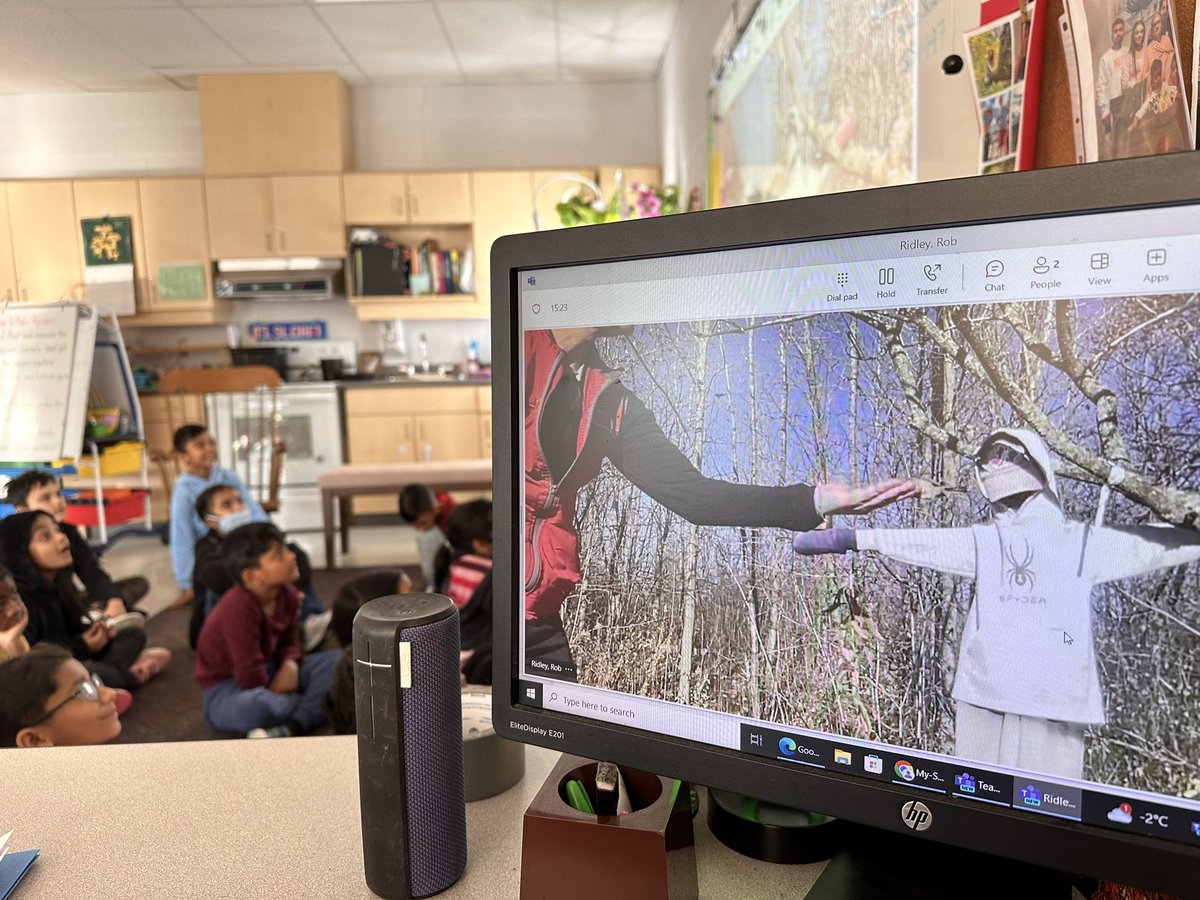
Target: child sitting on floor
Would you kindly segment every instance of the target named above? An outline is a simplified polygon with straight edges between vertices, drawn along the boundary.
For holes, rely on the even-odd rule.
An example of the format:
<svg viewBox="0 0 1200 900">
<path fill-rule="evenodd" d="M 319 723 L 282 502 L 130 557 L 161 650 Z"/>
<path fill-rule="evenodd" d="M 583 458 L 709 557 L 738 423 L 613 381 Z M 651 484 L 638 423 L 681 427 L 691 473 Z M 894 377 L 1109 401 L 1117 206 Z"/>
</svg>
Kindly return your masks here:
<svg viewBox="0 0 1200 900">
<path fill-rule="evenodd" d="M 29 644 L 23 633 L 29 620 L 28 611 L 21 598 L 10 570 L 4 565 L 0 563 L 0 662 L 22 655 L 29 651 Z"/>
<path fill-rule="evenodd" d="M 425 580 L 425 590 L 431 590 L 434 583 L 434 567 L 438 552 L 445 542 L 450 515 L 457 505 L 447 492 L 434 492 L 422 483 L 406 486 L 399 496 L 399 511 L 402 520 L 412 525 L 417 532 L 417 544 L 420 567 Z"/>
<path fill-rule="evenodd" d="M 9 481 L 6 488 L 6 500 L 19 512 L 40 510 L 51 514 L 70 541 L 74 572 L 88 594 L 86 605 L 90 608 L 98 608 L 104 617 L 115 617 L 134 610 L 134 604 L 148 593 L 149 583 L 144 577 L 136 576 L 114 581 L 101 564 L 99 558 L 77 528 L 65 523 L 66 503 L 61 493 L 57 477 L 46 471 L 33 470 L 23 473 Z"/>
<path fill-rule="evenodd" d="M 236 489 L 254 522 L 270 522 L 269 516 L 249 492 L 237 473 L 217 465 L 217 444 L 203 425 L 188 424 L 176 429 L 173 438 L 173 446 L 183 472 L 176 481 L 171 497 L 169 535 L 173 572 L 181 593 L 173 606 L 183 606 L 192 601 L 194 593 L 192 581 L 195 563 L 194 552 L 197 543 L 209 530 L 209 526 L 196 513 L 196 500 L 206 488 L 219 484 L 230 485 Z"/>
<path fill-rule="evenodd" d="M 304 656 L 298 640 L 300 598 L 293 583 L 298 575 L 295 556 L 287 547 L 282 533 L 270 523 L 250 523 L 233 530 L 224 540 L 225 560 L 239 582 L 224 594 L 204 623 L 198 641 L 194 674 L 203 693 L 204 718 L 214 729 L 243 732 L 248 737 L 283 737 L 308 733 L 324 723 L 323 698 L 328 691 L 340 651 L 332 650 Z"/>
<path fill-rule="evenodd" d="M 447 544 L 439 551 L 435 568 L 435 583 L 459 608 L 460 624 L 461 668 L 466 684 L 491 684 L 492 631 L 491 627 L 493 532 L 491 501 L 480 499 L 463 504 L 455 509 L 448 520 Z"/>
<path fill-rule="evenodd" d="M 41 747 L 103 744 L 120 734 L 121 724 L 118 715 L 117 692 L 105 685 L 100 677 L 90 672 L 64 648 L 51 644 L 39 644 L 23 655 L 0 664 L 0 747 Z"/>
<path fill-rule="evenodd" d="M 32 646 L 44 641 L 64 646 L 92 672 L 114 687 L 130 689 L 140 686 L 167 666 L 172 656 L 165 648 L 144 648 L 146 637 L 143 629 L 131 629 L 115 632 L 105 621 L 88 622 L 72 581 L 73 563 L 69 540 L 48 512 L 37 511 L 13 514 L 0 522 L 0 556 L 12 571 L 15 584 L 27 606 L 29 619 L 23 634 Z"/>
<path fill-rule="evenodd" d="M 356 732 L 356 720 L 352 634 L 353 621 L 359 609 L 372 599 L 411 592 L 412 588 L 411 579 L 402 571 L 391 569 L 379 569 L 357 575 L 340 588 L 335 598 L 332 609 L 333 615 L 330 628 L 343 649 L 334 673 L 331 688 L 325 700 L 325 708 L 329 722 L 337 734 L 352 734 Z"/>
<path fill-rule="evenodd" d="M 195 511 L 210 530 L 195 544 L 192 586 L 195 596 L 189 630 L 190 645 L 195 647 L 203 622 L 221 596 L 238 581 L 226 563 L 223 546 L 225 536 L 238 527 L 252 521 L 252 512 L 243 501 L 238 489 L 232 485 L 218 484 L 207 488 L 196 498 Z M 300 616 L 304 652 L 311 652 L 323 641 L 333 613 L 325 609 L 312 581 L 312 567 L 304 550 L 293 542 L 286 545 L 295 554 L 299 575 L 294 584 L 302 597 Z"/>
</svg>

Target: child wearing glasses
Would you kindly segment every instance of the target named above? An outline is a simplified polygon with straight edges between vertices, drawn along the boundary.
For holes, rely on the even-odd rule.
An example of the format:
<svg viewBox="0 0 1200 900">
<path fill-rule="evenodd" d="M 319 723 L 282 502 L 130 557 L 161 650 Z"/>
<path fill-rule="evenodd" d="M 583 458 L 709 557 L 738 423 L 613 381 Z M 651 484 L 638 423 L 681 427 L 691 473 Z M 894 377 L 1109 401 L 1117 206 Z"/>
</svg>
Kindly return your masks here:
<svg viewBox="0 0 1200 900">
<path fill-rule="evenodd" d="M 304 655 L 299 640 L 300 597 L 294 583 L 298 575 L 296 559 L 279 530 L 269 523 L 259 522 L 239 526 L 223 539 L 226 564 L 239 581 L 221 597 L 206 620 L 198 638 L 194 674 L 202 691 L 204 719 L 216 730 L 242 732 L 248 737 L 284 737 L 308 733 L 325 723 L 323 700 L 330 687 L 340 651 L 333 650 Z"/>
<path fill-rule="evenodd" d="M 0 747 L 43 747 L 102 744 L 115 738 L 121 732 L 116 691 L 107 687 L 97 675 L 91 673 L 62 646 L 40 643 L 21 656 L 0 664 Z"/>
<path fill-rule="evenodd" d="M 116 632 L 102 620 L 93 622 L 87 617 L 73 580 L 73 560 L 69 540 L 52 515 L 43 511 L 28 511 L 14 514 L 0 521 L 0 557 L 12 571 L 15 584 L 28 611 L 28 621 L 24 628 L 24 636 L 31 645 L 46 642 L 64 646 L 91 671 L 99 675 L 111 686 L 129 690 L 140 686 L 166 667 L 172 655 L 164 648 L 145 648 L 146 636 L 142 628 Z"/>
<path fill-rule="evenodd" d="M 955 756 L 1048 774 L 1082 778 L 1085 728 L 1106 722 L 1092 631 L 1091 591 L 1094 586 L 1200 560 L 1200 532 L 1163 525 L 1105 526 L 1069 520 L 1062 510 L 1051 457 L 1040 436 L 1025 429 L 999 429 L 985 438 L 974 460 L 977 484 L 990 506 L 991 520 L 969 528 L 865 529 L 836 528 L 797 534 L 793 544 L 800 555 L 872 551 L 895 560 L 975 580 L 975 593 L 963 631 L 952 695 L 957 704 Z"/>
</svg>

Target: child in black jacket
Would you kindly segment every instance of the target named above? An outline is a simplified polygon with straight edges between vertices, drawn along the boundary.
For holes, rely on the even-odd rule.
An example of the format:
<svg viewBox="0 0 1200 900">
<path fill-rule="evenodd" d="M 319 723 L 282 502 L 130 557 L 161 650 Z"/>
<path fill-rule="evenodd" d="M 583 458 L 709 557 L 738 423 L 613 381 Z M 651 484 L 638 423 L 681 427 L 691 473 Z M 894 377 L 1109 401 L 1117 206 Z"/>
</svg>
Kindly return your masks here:
<svg viewBox="0 0 1200 900">
<path fill-rule="evenodd" d="M 46 641 L 64 646 L 91 672 L 100 676 L 109 686 L 130 689 L 140 686 L 169 663 L 172 654 L 164 648 L 144 648 L 146 637 L 142 629 L 130 629 L 116 633 L 103 621 L 89 623 L 72 581 L 72 558 L 69 539 L 49 513 L 36 511 L 14 514 L 0 522 L 0 557 L 11 569 L 17 588 L 28 609 L 29 620 L 24 634 L 31 646 Z"/>
</svg>

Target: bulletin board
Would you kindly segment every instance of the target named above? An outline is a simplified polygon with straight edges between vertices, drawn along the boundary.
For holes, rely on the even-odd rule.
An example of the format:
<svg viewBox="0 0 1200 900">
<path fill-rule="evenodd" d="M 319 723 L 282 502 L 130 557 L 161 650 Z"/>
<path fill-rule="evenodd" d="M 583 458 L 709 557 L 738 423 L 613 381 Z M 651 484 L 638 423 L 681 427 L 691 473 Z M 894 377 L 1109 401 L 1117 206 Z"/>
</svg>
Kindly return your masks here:
<svg viewBox="0 0 1200 900">
<path fill-rule="evenodd" d="M 1039 95 L 1040 105 L 1035 167 L 1042 168 L 1073 164 L 1075 160 L 1075 144 L 1072 105 L 1067 87 L 1068 72 L 1062 44 L 1057 31 L 1059 18 L 1064 12 L 1064 0 L 1049 0 L 1043 56 L 1043 65 Z M 1193 34 L 1196 22 L 1196 0 L 1173 0 L 1177 33 L 1176 50 L 1180 56 L 1186 81 L 1190 82 L 1192 69 Z M 1187 87 L 1187 102 L 1191 102 L 1190 83 Z"/>
</svg>

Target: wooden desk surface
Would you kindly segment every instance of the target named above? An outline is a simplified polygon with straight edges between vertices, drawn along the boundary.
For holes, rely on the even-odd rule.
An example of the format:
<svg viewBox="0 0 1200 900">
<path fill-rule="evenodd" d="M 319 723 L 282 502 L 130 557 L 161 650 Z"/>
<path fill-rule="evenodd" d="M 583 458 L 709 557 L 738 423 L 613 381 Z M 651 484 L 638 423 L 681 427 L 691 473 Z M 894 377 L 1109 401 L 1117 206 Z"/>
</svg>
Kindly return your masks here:
<svg viewBox="0 0 1200 900">
<path fill-rule="evenodd" d="M 0 832 L 15 828 L 10 850 L 40 848 L 42 853 L 15 894 L 21 900 L 45 898 L 186 898 L 372 898 L 362 872 L 356 740 L 354 735 L 249 741 L 213 741 L 0 751 Z M 559 756 L 553 751 L 527 746 L 525 779 L 504 794 L 467 805 L 469 860 L 464 878 L 440 896 L 455 900 L 492 900 L 519 897 L 521 816 Z M 706 898 L 803 896 L 823 866 L 779 866 L 749 860 L 715 842 L 700 813 L 695 823 L 701 896 Z"/>
</svg>

